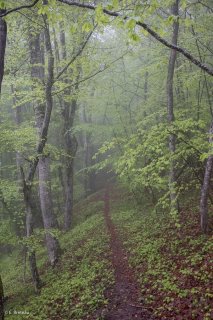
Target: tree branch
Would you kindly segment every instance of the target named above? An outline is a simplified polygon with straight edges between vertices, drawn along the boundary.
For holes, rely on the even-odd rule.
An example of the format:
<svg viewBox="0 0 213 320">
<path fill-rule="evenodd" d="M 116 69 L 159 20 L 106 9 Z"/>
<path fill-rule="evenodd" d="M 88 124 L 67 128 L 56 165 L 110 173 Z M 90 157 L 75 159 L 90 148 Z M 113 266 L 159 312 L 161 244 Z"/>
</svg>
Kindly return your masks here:
<svg viewBox="0 0 213 320">
<path fill-rule="evenodd" d="M 119 60 L 123 58 L 123 56 L 128 52 L 125 52 L 122 56 L 118 58 L 111 62 L 103 68 L 101 69 L 100 69 L 92 74 L 76 82 L 68 85 L 62 89 L 61 90 L 52 92 L 52 96 L 53 96 L 65 91 L 67 89 L 75 86 L 90 79 L 94 77 L 98 74 L 103 72 L 109 68 L 110 68 L 112 64 L 113 64 Z"/>
<path fill-rule="evenodd" d="M 66 72 L 69 67 L 77 58 L 81 54 L 89 40 L 92 35 L 95 28 L 89 33 L 89 34 L 86 39 L 85 41 L 79 49 L 75 56 L 69 61 L 66 65 L 58 74 L 55 79 L 55 81 L 59 79 L 64 72 Z"/>
<path fill-rule="evenodd" d="M 174 45 L 162 37 L 145 23 L 143 22 L 137 21 L 136 24 L 137 25 L 141 27 L 145 30 L 153 37 L 158 41 L 168 48 L 173 49 L 179 52 L 195 65 L 210 75 L 213 76 L 213 69 L 208 66 L 200 61 L 184 48 Z M 76 1 L 70 0 L 56 0 L 58 1 L 69 5 L 92 10 L 96 10 L 97 6 L 89 3 L 81 3 Z M 31 8 L 35 6 L 39 1 L 40 0 L 36 0 L 32 3 L 33 4 L 20 6 L 13 9 L 7 10 L 4 12 L 0 14 L 0 17 L 3 17 L 13 12 L 15 12 L 25 8 Z M 111 11 L 103 8 L 103 12 L 108 15 L 114 17 L 120 17 L 124 19 L 124 20 L 129 19 L 129 17 L 123 15 L 118 12 Z"/>
<path fill-rule="evenodd" d="M 32 4 L 28 5 L 23 5 L 9 10 L 5 10 L 5 12 L 1 14 L 0 13 L 0 17 L 2 17 L 6 16 L 11 13 L 19 11 L 26 8 L 31 8 L 35 6 L 39 1 L 40 0 L 35 0 Z"/>
<path fill-rule="evenodd" d="M 2 13 L 1 12 L 0 17 L 8 16 L 7 15 L 13 12 L 16 12 L 26 8 L 31 8 L 35 6 L 39 1 L 40 0 L 35 0 L 32 4 L 28 5 L 24 5 L 8 10 L 4 10 L 6 11 Z"/>
<path fill-rule="evenodd" d="M 145 23 L 138 21 L 135 24 L 141 27 L 145 30 L 153 37 L 158 41 L 168 48 L 173 49 L 179 52 L 184 56 L 190 61 L 201 69 L 203 70 L 210 75 L 213 76 L 213 69 L 208 66 L 200 61 L 184 48 L 174 45 L 165 39 L 161 37 L 158 33 L 153 30 Z M 58 0 L 59 2 L 64 3 L 69 5 L 92 10 L 96 10 L 97 6 L 89 3 L 81 3 L 76 1 L 70 0 Z M 103 8 L 103 12 L 108 15 L 114 17 L 120 17 L 126 20 L 130 18 L 121 14 L 117 12 L 111 11 Z"/>
</svg>

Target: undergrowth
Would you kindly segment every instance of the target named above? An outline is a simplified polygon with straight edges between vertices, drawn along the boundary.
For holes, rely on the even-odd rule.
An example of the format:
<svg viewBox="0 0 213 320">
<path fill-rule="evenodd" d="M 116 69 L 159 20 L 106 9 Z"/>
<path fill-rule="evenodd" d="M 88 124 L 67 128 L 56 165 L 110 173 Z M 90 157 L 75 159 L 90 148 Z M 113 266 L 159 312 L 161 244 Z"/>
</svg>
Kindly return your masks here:
<svg viewBox="0 0 213 320">
<path fill-rule="evenodd" d="M 110 204 L 112 217 L 128 253 L 129 263 L 135 271 L 135 275 L 141 289 L 141 301 L 159 320 L 208 320 L 213 319 L 211 304 L 213 288 L 211 287 L 212 267 L 210 263 L 212 248 L 212 239 L 210 235 L 206 236 L 201 235 L 199 229 L 199 218 L 194 209 L 187 209 L 180 214 L 178 224 L 174 223 L 169 215 L 152 213 L 149 206 L 145 207 L 138 212 L 134 207 L 130 194 L 120 190 L 112 190 Z M 20 251 L 14 251 L 11 256 L 2 258 L 0 269 L 5 288 L 5 293 L 9 298 L 6 307 L 6 319 L 43 320 L 92 320 L 97 318 L 97 311 L 102 310 L 108 302 L 103 294 L 114 282 L 113 270 L 110 260 L 109 236 L 104 223 L 103 212 L 103 192 L 94 195 L 78 204 L 75 208 L 75 213 L 73 222 L 74 226 L 70 232 L 60 235 L 60 241 L 63 253 L 60 263 L 52 270 L 47 262 L 45 249 L 41 246 L 37 251 L 38 265 L 44 285 L 40 295 L 35 295 L 28 268 L 25 271 L 26 275 L 23 281 L 23 258 Z M 16 312 L 25 312 L 17 316 Z"/>
<path fill-rule="evenodd" d="M 10 257 L 2 259 L 1 268 L 1 272 L 5 289 L 5 293 L 9 298 L 5 307 L 6 315 L 6 319 L 15 319 L 40 320 L 53 320 L 60 319 L 64 320 L 75 319 L 88 319 L 96 310 L 105 306 L 107 302 L 104 296 L 104 290 L 113 283 L 113 278 L 108 257 L 109 253 L 109 240 L 104 225 L 104 221 L 100 210 L 98 215 L 94 213 L 101 205 L 99 201 L 99 204 L 88 206 L 85 210 L 88 216 L 84 222 L 77 225 L 69 232 L 61 236 L 60 241 L 62 248 L 64 252 L 60 262 L 54 269 L 50 268 L 46 260 L 45 250 L 41 247 L 37 252 L 39 268 L 44 285 L 39 295 L 35 295 L 28 269 L 26 271 L 26 278 L 24 283 L 23 278 L 23 265 L 22 258 L 19 258 L 20 252 L 14 252 Z"/>
<path fill-rule="evenodd" d="M 212 237 L 201 235 L 199 231 L 199 219 L 198 215 L 189 209 L 181 213 L 180 218 L 180 223 L 177 228 L 169 215 L 154 214 L 147 211 L 137 212 L 133 207 L 132 203 L 124 203 L 119 206 L 116 200 L 113 206 L 113 221 L 117 225 L 125 246 L 129 254 L 129 262 L 134 269 L 136 277 L 141 287 L 141 298 L 145 304 L 159 319 L 192 320 L 208 320 L 213 319 L 211 305 L 213 289 L 211 285 L 212 273 L 213 269 L 210 263 L 212 248 Z"/>
</svg>

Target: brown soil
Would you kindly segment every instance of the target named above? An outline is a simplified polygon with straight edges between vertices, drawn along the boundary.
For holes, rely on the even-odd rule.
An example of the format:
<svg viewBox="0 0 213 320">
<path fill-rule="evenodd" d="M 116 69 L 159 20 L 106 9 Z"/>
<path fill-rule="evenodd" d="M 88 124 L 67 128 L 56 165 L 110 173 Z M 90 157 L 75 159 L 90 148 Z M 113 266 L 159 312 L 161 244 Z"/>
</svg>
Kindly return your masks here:
<svg viewBox="0 0 213 320">
<path fill-rule="evenodd" d="M 154 318 L 147 309 L 144 308 L 138 285 L 134 277 L 134 273 L 128 263 L 128 258 L 115 226 L 112 221 L 110 214 L 110 192 L 108 187 L 105 192 L 104 201 L 105 204 L 104 209 L 104 213 L 106 225 L 110 236 L 111 258 L 113 269 L 114 267 L 115 282 L 114 286 L 106 291 L 105 295 L 109 302 L 107 307 L 102 313 L 102 318 L 106 320 L 130 320 L 135 319 L 146 320 L 150 320 L 154 319 Z"/>
</svg>

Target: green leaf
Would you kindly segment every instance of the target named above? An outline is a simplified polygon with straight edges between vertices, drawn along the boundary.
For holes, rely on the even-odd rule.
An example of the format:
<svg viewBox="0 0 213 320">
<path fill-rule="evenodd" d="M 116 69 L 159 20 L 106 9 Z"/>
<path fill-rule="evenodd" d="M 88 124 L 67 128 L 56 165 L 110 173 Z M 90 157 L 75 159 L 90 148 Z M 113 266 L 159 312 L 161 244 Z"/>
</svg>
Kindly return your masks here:
<svg viewBox="0 0 213 320">
<path fill-rule="evenodd" d="M 0 9 L 5 9 L 6 5 L 5 7 L 5 2 L 4 1 L 0 1 Z"/>
<path fill-rule="evenodd" d="M 87 22 L 85 23 L 84 23 L 82 27 L 82 31 L 86 32 L 90 32 L 91 31 L 93 27 L 91 23 Z"/>
<path fill-rule="evenodd" d="M 96 9 L 95 11 L 96 13 L 96 18 L 95 18 L 97 23 L 100 24 L 107 24 L 109 21 L 109 17 L 103 13 L 103 9 L 101 4 L 99 4 Z"/>
<path fill-rule="evenodd" d="M 113 0 L 112 3 L 114 9 L 118 9 L 119 5 L 119 1 L 117 0 Z"/>
<path fill-rule="evenodd" d="M 71 34 L 75 33 L 77 30 L 78 25 L 75 23 L 73 23 L 70 28 L 70 30 Z"/>
<path fill-rule="evenodd" d="M 141 39 L 139 35 L 138 35 L 134 32 L 129 32 L 128 34 L 130 39 L 134 41 L 139 42 Z"/>
<path fill-rule="evenodd" d="M 136 25 L 136 21 L 133 19 L 131 19 L 127 21 L 126 26 L 129 30 L 133 30 L 134 29 Z"/>
</svg>

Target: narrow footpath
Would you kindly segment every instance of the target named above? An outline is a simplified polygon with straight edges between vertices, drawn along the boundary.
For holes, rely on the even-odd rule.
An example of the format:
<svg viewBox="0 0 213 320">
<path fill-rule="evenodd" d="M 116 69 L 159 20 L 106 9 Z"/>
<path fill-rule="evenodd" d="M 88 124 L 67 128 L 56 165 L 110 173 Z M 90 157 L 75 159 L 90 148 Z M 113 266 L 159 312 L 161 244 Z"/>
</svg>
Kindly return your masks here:
<svg viewBox="0 0 213 320">
<path fill-rule="evenodd" d="M 104 213 L 106 225 L 108 231 L 110 236 L 110 240 L 111 254 L 112 265 L 114 269 L 115 281 L 113 288 L 107 290 L 106 295 L 107 300 L 108 299 L 109 303 L 104 313 L 103 318 L 106 320 L 130 320 L 134 319 L 147 320 L 152 320 L 154 319 L 150 314 L 143 306 L 138 285 L 134 277 L 134 273 L 128 263 L 128 258 L 115 226 L 112 221 L 110 214 L 110 192 L 108 187 L 105 192 L 104 201 Z"/>
</svg>

